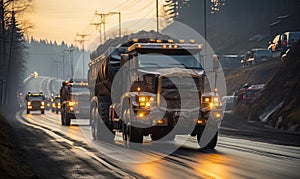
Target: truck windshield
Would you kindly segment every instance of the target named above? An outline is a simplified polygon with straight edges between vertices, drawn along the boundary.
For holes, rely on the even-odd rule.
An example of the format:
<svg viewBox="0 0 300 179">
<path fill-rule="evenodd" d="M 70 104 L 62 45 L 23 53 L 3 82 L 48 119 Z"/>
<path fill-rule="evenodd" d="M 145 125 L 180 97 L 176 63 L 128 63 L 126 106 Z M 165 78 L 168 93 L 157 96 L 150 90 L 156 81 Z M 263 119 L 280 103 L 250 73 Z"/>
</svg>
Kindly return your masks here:
<svg viewBox="0 0 300 179">
<path fill-rule="evenodd" d="M 35 101 L 33 100 L 40 101 L 44 100 L 44 97 L 42 96 L 29 96 L 28 99 L 30 101 Z"/>
<path fill-rule="evenodd" d="M 141 68 L 172 68 L 176 67 L 180 68 L 197 69 L 202 69 L 202 67 L 199 61 L 199 53 L 195 54 L 186 54 L 182 55 L 178 54 L 174 55 L 152 54 L 138 54 L 138 67 Z"/>
<path fill-rule="evenodd" d="M 72 89 L 72 93 L 88 93 L 89 92 L 88 88 L 82 87 L 73 87 Z"/>
</svg>

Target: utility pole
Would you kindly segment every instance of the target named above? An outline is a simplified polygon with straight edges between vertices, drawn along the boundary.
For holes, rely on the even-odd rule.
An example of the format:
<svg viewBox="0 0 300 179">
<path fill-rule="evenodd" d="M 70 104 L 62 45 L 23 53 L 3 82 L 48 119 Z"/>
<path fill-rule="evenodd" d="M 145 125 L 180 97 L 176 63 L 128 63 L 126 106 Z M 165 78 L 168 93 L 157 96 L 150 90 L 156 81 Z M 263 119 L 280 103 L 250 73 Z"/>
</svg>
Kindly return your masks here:
<svg viewBox="0 0 300 179">
<path fill-rule="evenodd" d="M 103 25 L 103 30 L 104 42 L 106 39 L 105 28 L 106 20 L 105 22 L 106 17 L 110 14 L 104 13 L 98 13 L 96 10 L 95 15 L 100 16 L 100 21 Z"/>
<path fill-rule="evenodd" d="M 206 13 L 207 9 L 206 4 L 206 0 L 204 0 L 204 20 L 203 18 L 204 22 L 204 38 L 206 42 L 207 38 L 207 31 L 206 31 L 207 29 L 206 25 L 207 27 L 207 21 L 206 23 L 207 19 L 206 15 L 207 17 L 207 11 Z"/>
<path fill-rule="evenodd" d="M 78 34 L 77 32 L 77 36 L 81 38 L 79 40 L 75 39 L 75 41 L 80 43 L 82 46 L 82 53 L 83 51 L 82 56 L 83 60 L 82 61 L 83 64 L 82 69 L 82 79 L 85 79 L 85 66 L 84 51 L 85 53 L 84 48 L 84 43 L 86 40 L 85 38 L 89 35 L 85 34 Z"/>
<path fill-rule="evenodd" d="M 64 54 L 59 56 L 62 57 L 63 68 L 62 71 L 62 79 L 65 80 L 65 61 Z"/>
<path fill-rule="evenodd" d="M 159 33 L 159 20 L 158 7 L 158 0 L 156 0 L 156 13 L 157 27 L 157 33 Z"/>
<path fill-rule="evenodd" d="M 90 25 L 95 25 L 97 30 L 98 27 L 99 33 L 100 44 L 102 44 L 102 34 L 101 36 L 102 32 L 102 24 L 104 23 L 100 22 L 98 23 L 90 23 Z"/>
<path fill-rule="evenodd" d="M 116 14 L 120 15 L 119 16 L 119 36 L 121 39 L 121 12 L 110 12 L 107 14 L 113 14 L 111 15 Z"/>
<path fill-rule="evenodd" d="M 71 77 L 72 79 L 74 74 L 73 63 L 73 53 L 74 49 L 65 49 L 65 52 L 66 50 L 69 54 L 69 59 L 71 66 Z"/>
</svg>

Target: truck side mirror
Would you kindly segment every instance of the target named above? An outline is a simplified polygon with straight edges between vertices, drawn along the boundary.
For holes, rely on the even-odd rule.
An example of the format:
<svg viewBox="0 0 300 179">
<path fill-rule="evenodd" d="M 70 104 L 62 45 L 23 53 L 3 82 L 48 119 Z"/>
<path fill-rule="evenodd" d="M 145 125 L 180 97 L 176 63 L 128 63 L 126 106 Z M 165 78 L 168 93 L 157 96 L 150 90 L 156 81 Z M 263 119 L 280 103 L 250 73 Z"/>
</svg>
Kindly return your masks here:
<svg viewBox="0 0 300 179">
<path fill-rule="evenodd" d="M 123 66 L 129 59 L 129 55 L 127 54 L 121 54 L 121 66 Z"/>
</svg>

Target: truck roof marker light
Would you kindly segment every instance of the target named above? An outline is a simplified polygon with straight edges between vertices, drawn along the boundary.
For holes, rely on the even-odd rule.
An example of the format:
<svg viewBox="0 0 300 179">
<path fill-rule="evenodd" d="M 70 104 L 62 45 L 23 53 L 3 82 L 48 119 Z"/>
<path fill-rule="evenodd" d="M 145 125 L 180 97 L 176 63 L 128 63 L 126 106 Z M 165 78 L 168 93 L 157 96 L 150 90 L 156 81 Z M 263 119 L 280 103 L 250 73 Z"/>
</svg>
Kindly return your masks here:
<svg viewBox="0 0 300 179">
<path fill-rule="evenodd" d="M 185 41 L 186 40 L 181 39 L 180 38 L 179 43 L 183 44 Z"/>
<path fill-rule="evenodd" d="M 189 40 L 190 45 L 191 44 L 194 44 L 196 42 L 194 41 L 196 40 L 193 39 Z"/>
<path fill-rule="evenodd" d="M 175 41 L 172 39 L 168 39 L 168 43 L 173 43 Z"/>
<path fill-rule="evenodd" d="M 157 39 L 156 42 L 158 43 L 162 43 L 162 40 L 161 39 Z"/>
<path fill-rule="evenodd" d="M 137 47 L 139 48 L 142 48 L 142 45 L 140 44 L 139 43 Z"/>
<path fill-rule="evenodd" d="M 167 46 L 170 48 L 172 48 L 172 45 Z"/>
<path fill-rule="evenodd" d="M 168 46 L 164 45 L 161 47 L 165 48 Z"/>
<path fill-rule="evenodd" d="M 201 49 L 202 49 L 202 45 L 198 45 L 198 48 Z"/>
<path fill-rule="evenodd" d="M 133 39 L 133 42 L 138 42 L 138 39 Z"/>
<path fill-rule="evenodd" d="M 178 45 L 174 45 L 174 48 L 178 48 Z"/>
</svg>

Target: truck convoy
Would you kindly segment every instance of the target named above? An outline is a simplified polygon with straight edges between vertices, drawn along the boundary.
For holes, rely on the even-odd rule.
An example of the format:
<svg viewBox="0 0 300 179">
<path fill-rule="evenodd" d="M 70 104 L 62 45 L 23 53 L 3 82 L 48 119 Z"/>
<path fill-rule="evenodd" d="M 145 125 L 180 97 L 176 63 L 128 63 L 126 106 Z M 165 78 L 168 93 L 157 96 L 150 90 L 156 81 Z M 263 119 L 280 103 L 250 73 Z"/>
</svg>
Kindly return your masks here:
<svg viewBox="0 0 300 179">
<path fill-rule="evenodd" d="M 89 92 L 87 86 L 87 81 L 85 80 L 75 80 L 71 79 L 63 82 L 62 81 L 62 86 L 60 90 L 61 115 L 61 124 L 69 126 L 71 122 L 71 119 L 82 118 L 88 118 L 89 112 Z"/>
<path fill-rule="evenodd" d="M 27 114 L 30 114 L 30 111 L 36 111 L 40 110 L 42 115 L 43 113 L 44 115 L 45 109 L 45 98 L 42 92 L 38 93 L 34 93 L 28 92 L 28 93 L 25 98 L 26 102 L 26 108 Z"/>
<path fill-rule="evenodd" d="M 216 146 L 219 128 L 223 115 L 219 102 L 220 102 L 219 95 L 210 96 L 208 100 L 203 99 L 205 74 L 202 66 L 200 63 L 202 45 L 194 44 L 175 43 L 174 40 L 146 39 L 133 39 L 127 43 L 114 47 L 110 47 L 105 53 L 94 59 L 89 62 L 88 81 L 91 98 L 90 123 L 93 138 L 99 140 L 113 140 L 115 132 L 122 132 L 123 140 L 127 143 L 143 143 L 143 136 L 151 135 L 152 141 L 161 140 L 173 140 L 176 135 L 182 134 L 196 136 L 199 143 L 205 127 L 211 131 L 215 131 L 214 134 L 206 144 L 200 147 L 206 149 L 212 149 Z M 213 103 L 210 105 L 203 104 L 209 102 Z"/>
</svg>

